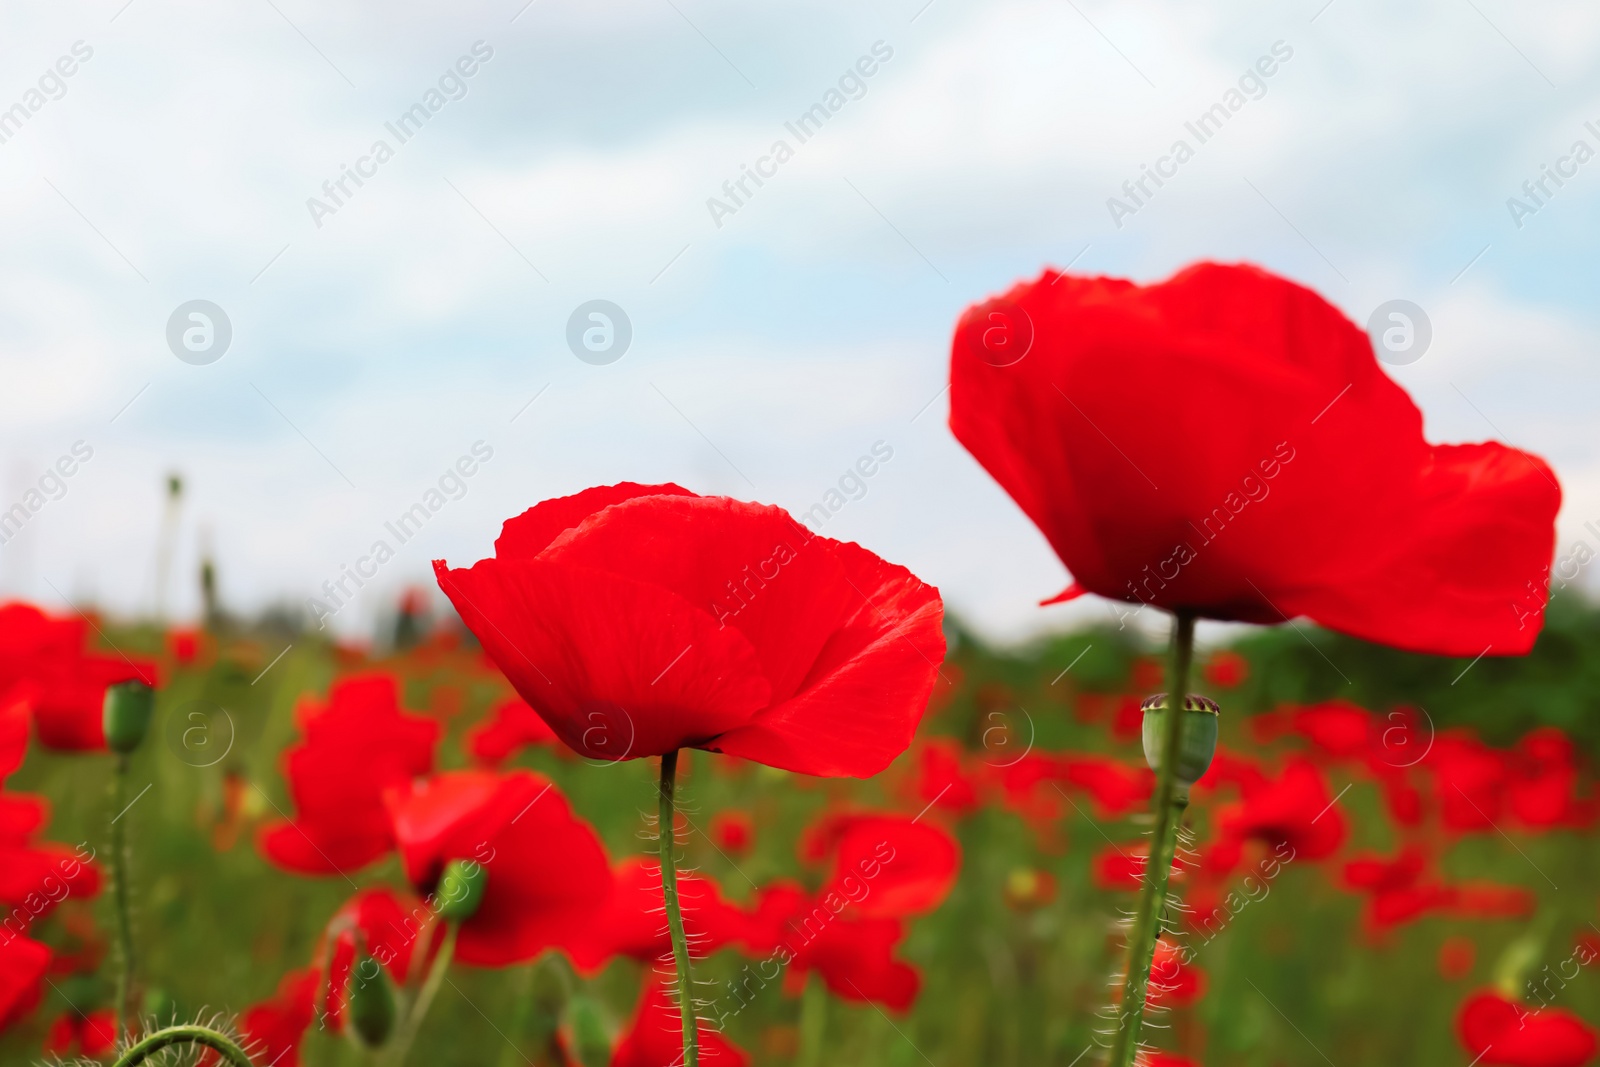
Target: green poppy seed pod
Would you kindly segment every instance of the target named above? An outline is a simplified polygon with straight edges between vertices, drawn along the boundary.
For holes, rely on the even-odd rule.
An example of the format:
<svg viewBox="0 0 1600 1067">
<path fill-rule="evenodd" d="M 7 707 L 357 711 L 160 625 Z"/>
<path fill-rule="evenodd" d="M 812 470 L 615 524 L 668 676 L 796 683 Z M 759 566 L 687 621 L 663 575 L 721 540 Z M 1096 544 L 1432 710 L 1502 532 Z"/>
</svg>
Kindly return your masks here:
<svg viewBox="0 0 1600 1067">
<path fill-rule="evenodd" d="M 103 707 L 103 730 L 108 748 L 115 752 L 126 754 L 135 750 L 143 740 L 148 730 L 153 708 L 154 689 L 137 680 L 111 685 L 106 692 Z"/>
<path fill-rule="evenodd" d="M 349 975 L 348 1002 L 352 1036 L 357 1043 L 369 1049 L 381 1048 L 393 1032 L 398 1013 L 395 993 L 387 974 L 374 958 L 362 953 L 359 962 Z"/>
<path fill-rule="evenodd" d="M 473 861 L 456 859 L 447 864 L 440 879 L 437 892 L 438 914 L 445 919 L 460 922 L 471 918 L 476 912 L 482 900 L 489 874 L 482 865 Z"/>
<path fill-rule="evenodd" d="M 1186 789 L 1197 781 L 1209 767 L 1215 752 L 1218 735 L 1219 705 L 1208 697 L 1192 694 L 1185 698 L 1180 736 L 1177 780 Z M 1153 770 L 1160 771 L 1160 759 L 1168 707 L 1167 695 L 1163 693 L 1149 697 L 1143 702 L 1142 741 L 1147 763 Z"/>
</svg>

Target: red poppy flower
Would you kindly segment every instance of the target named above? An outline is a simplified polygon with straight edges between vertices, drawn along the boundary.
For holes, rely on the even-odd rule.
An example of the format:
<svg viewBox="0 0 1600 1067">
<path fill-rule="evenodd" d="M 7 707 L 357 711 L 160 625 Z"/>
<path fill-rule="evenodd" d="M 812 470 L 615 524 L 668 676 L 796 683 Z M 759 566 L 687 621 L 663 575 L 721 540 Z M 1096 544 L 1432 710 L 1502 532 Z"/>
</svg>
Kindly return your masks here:
<svg viewBox="0 0 1600 1067">
<path fill-rule="evenodd" d="M 258 844 L 268 859 L 282 868 L 306 874 L 340 874 L 368 865 L 394 848 L 394 836 L 384 804 L 385 791 L 407 786 L 413 778 L 430 772 L 440 729 L 435 721 L 401 711 L 397 682 L 388 675 L 350 677 L 333 685 L 326 705 L 307 700 L 295 712 L 305 739 L 285 752 L 282 765 L 297 812 L 293 820 L 275 822 L 263 828 Z"/>
<path fill-rule="evenodd" d="M 758 898 L 749 946 L 757 954 L 773 953 L 786 965 L 785 988 L 793 995 L 802 991 L 808 974 L 815 971 L 830 991 L 842 999 L 860 1003 L 872 1002 L 900 1012 L 909 1009 L 920 990 L 920 976 L 913 967 L 893 957 L 906 932 L 903 921 L 896 918 L 855 918 L 846 913 L 850 901 L 838 893 L 813 897 L 791 883 L 776 883 L 763 888 Z"/>
<path fill-rule="evenodd" d="M 565 947 L 582 942 L 588 927 L 612 891 L 612 876 L 603 847 L 592 828 L 573 814 L 565 798 L 549 780 L 526 770 L 502 774 L 484 771 L 443 773 L 415 783 L 408 793 L 391 792 L 389 798 L 394 834 L 409 881 L 421 895 L 433 894 L 446 863 L 454 859 L 475 861 L 487 869 L 487 886 L 477 911 L 459 927 L 455 957 L 465 964 L 498 967 L 532 960 L 548 947 Z"/>
<path fill-rule="evenodd" d="M 1404 847 L 1392 860 L 1365 854 L 1352 859 L 1344 866 L 1344 883 L 1349 888 L 1368 896 L 1363 922 L 1370 936 L 1381 937 L 1390 929 L 1419 918 L 1431 911 L 1446 908 L 1454 898 L 1449 889 L 1435 879 L 1429 878 L 1430 866 L 1426 854 L 1416 845 Z"/>
<path fill-rule="evenodd" d="M 605 906 L 590 919 L 581 935 L 568 941 L 567 952 L 577 969 L 588 976 L 599 971 L 609 960 L 620 954 L 648 964 L 671 959 L 673 951 L 668 929 L 659 861 L 636 857 L 621 861 L 614 870 L 614 882 Z M 682 871 L 678 875 L 679 899 L 692 958 L 703 958 L 748 934 L 749 921 L 742 911 L 726 901 L 714 879 Z"/>
<path fill-rule="evenodd" d="M 1181 952 L 1168 941 L 1159 940 L 1153 960 L 1150 975 L 1149 1003 L 1157 1006 L 1180 1007 L 1188 1006 L 1203 996 L 1206 988 L 1206 974 L 1198 965 L 1185 961 Z"/>
<path fill-rule="evenodd" d="M 498 765 L 519 749 L 529 746 L 551 745 L 560 740 L 547 723 L 521 698 L 512 697 L 498 703 L 491 711 L 488 719 L 470 732 L 467 739 L 468 750 L 477 760 L 490 765 Z"/>
<path fill-rule="evenodd" d="M 144 660 L 132 660 L 120 655 L 106 656 L 84 652 L 89 630 L 86 618 L 55 618 L 26 603 L 0 605 L 0 696 L 27 704 L 41 745 L 64 751 L 100 750 L 105 748 L 102 720 L 105 688 L 121 681 L 140 680 L 154 686 L 159 681 L 154 663 Z"/>
<path fill-rule="evenodd" d="M 1233 688 L 1242 684 L 1249 677 L 1249 662 L 1243 655 L 1231 650 L 1220 650 L 1213 654 L 1206 663 L 1203 673 L 1205 679 L 1210 685 L 1220 688 Z"/>
<path fill-rule="evenodd" d="M 1294 859 L 1322 859 L 1337 851 L 1347 835 L 1347 822 L 1322 774 L 1314 764 L 1302 757 L 1295 757 L 1288 762 L 1279 776 L 1245 789 L 1243 801 L 1218 807 L 1216 819 L 1222 836 L 1237 841 L 1255 839 L 1272 846 L 1286 845 L 1293 849 Z"/>
<path fill-rule="evenodd" d="M 42 798 L 22 794 L 0 793 L 0 904 L 9 910 L 17 909 L 31 922 L 43 917 L 69 896 L 85 899 L 95 896 L 101 888 L 100 870 L 91 859 L 77 850 L 56 843 L 35 841 L 36 834 L 48 820 L 48 805 Z"/>
<path fill-rule="evenodd" d="M 648 978 L 644 983 L 634 1018 L 628 1031 L 621 1037 L 610 1062 L 610 1067 L 672 1067 L 683 1062 L 683 1025 L 681 1012 L 671 993 L 661 981 Z M 745 1067 L 749 1062 L 749 1056 L 703 1020 L 697 1020 L 696 1026 L 700 1059 L 710 1067 Z"/>
<path fill-rule="evenodd" d="M 299 1047 L 305 1033 L 315 1018 L 315 999 L 322 975 L 315 966 L 287 973 L 283 978 L 274 997 L 248 1008 L 240 1019 L 240 1030 L 246 1039 L 257 1062 L 270 1064 L 274 1067 L 300 1067 Z"/>
<path fill-rule="evenodd" d="M 1141 887 L 1145 868 L 1148 862 L 1148 848 L 1146 844 L 1131 845 L 1125 849 L 1109 843 L 1097 853 L 1093 861 L 1092 874 L 1095 885 L 1102 890 L 1113 891 L 1136 891 Z M 1169 875 L 1174 883 L 1181 884 L 1186 873 L 1181 860 L 1174 858 Z"/>
<path fill-rule="evenodd" d="M 1560 490 L 1543 460 L 1499 444 L 1430 446 L 1416 405 L 1380 368 L 1365 332 L 1317 294 L 1258 268 L 1199 263 L 1156 285 L 1048 272 L 964 313 L 953 339 L 950 426 L 957 437 L 1040 528 L 1076 580 L 1060 598 L 1089 593 L 1227 620 L 1273 623 L 1302 614 L 1334 630 L 1412 651 L 1464 656 L 1526 653 L 1542 625 L 1544 576 L 1552 557 Z"/>
<path fill-rule="evenodd" d="M 802 842 L 802 858 L 814 860 L 832 855 L 833 868 L 818 897 L 832 906 L 835 899 L 849 903 L 855 915 L 898 918 L 926 913 L 938 907 L 953 885 L 961 865 L 960 845 L 946 830 L 905 816 L 846 813 L 827 817 L 809 828 Z"/>
<path fill-rule="evenodd" d="M 98 1010 L 82 1015 L 74 1011 L 65 1012 L 53 1022 L 46 1036 L 43 1047 L 45 1053 L 64 1058 L 79 1054 L 91 1058 L 98 1058 L 113 1049 L 117 1041 L 114 1014 L 109 1010 Z"/>
<path fill-rule="evenodd" d="M 741 856 L 747 852 L 751 846 L 754 830 L 753 821 L 747 812 L 735 810 L 725 810 L 717 813 L 712 817 L 710 824 L 710 836 L 720 850 L 733 856 Z"/>
<path fill-rule="evenodd" d="M 497 665 L 570 748 L 591 757 L 623 760 L 697 746 L 808 774 L 864 777 L 877 773 L 908 746 L 928 699 L 944 649 L 938 591 L 858 546 L 814 535 L 781 509 L 689 493 L 678 487 L 623 483 L 544 502 L 505 524 L 493 557 L 456 571 L 434 562 L 441 587 Z"/>
<path fill-rule="evenodd" d="M 1456 1022 L 1457 1034 L 1468 1053 L 1476 1057 L 1475 1061 L 1493 1067 L 1578 1067 L 1589 1062 L 1596 1050 L 1596 1033 L 1578 1017 L 1564 1010 L 1551 1008 L 1530 1010 L 1487 989 L 1465 1000 Z"/>
<path fill-rule="evenodd" d="M 47 946 L 20 936 L 12 936 L 8 930 L 6 937 L 0 940 L 0 1033 L 30 1013 L 40 1000 L 44 980 L 53 954 Z"/>
<path fill-rule="evenodd" d="M 1573 741 L 1555 727 L 1540 727 L 1521 739 L 1509 759 L 1506 797 L 1514 819 L 1531 829 L 1543 830 L 1561 827 L 1581 828 L 1592 823 L 1598 811 L 1593 798 L 1578 797 L 1579 771 Z"/>
<path fill-rule="evenodd" d="M 1440 732 L 1422 764 L 1432 773 L 1434 797 L 1446 828 L 1459 832 L 1489 832 L 1501 819 L 1507 773 L 1505 753 L 1490 747 L 1464 729 Z"/>
<path fill-rule="evenodd" d="M 336 1031 L 341 1030 L 351 973 L 357 966 L 358 953 L 374 958 L 397 985 L 403 985 L 410 973 L 414 951 L 421 945 L 428 946 L 430 956 L 437 945 L 435 938 L 439 928 L 434 922 L 435 913 L 420 901 L 403 899 L 386 887 L 361 891 L 343 905 L 330 922 L 328 932 L 331 944 L 324 1012 L 329 1026 Z M 369 966 L 365 972 L 357 972 L 356 981 L 375 978 Z"/>
<path fill-rule="evenodd" d="M 1065 781 L 1085 791 L 1093 798 L 1096 816 L 1102 820 L 1117 818 L 1142 808 L 1154 791 L 1155 780 L 1153 772 L 1147 766 L 1135 766 L 1110 757 L 1086 756 L 1065 761 L 1062 772 Z"/>
<path fill-rule="evenodd" d="M 963 749 L 956 741 L 946 738 L 933 738 L 924 743 L 917 754 L 917 771 L 913 786 L 913 795 L 919 803 L 937 808 L 959 817 L 969 814 L 979 806 L 976 784 L 963 767 Z"/>
</svg>

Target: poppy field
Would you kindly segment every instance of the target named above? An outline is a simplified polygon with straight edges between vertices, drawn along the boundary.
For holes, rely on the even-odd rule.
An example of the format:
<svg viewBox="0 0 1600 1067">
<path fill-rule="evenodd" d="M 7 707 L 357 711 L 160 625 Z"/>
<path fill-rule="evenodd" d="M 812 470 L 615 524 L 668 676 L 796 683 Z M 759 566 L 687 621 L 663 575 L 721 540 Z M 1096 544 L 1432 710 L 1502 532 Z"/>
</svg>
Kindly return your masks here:
<svg viewBox="0 0 1600 1067">
<path fill-rule="evenodd" d="M 1111 610 L 1105 624 L 999 648 L 965 627 L 931 581 L 857 543 L 823 536 L 780 507 L 658 483 L 615 482 L 536 502 L 505 521 L 487 557 L 433 562 L 436 589 L 409 588 L 371 639 L 338 638 L 315 624 L 325 604 L 249 621 L 209 605 L 203 624 L 171 626 L 12 602 L 0 607 L 0 1049 L 7 1061 L 194 1062 L 242 1067 L 443 1062 L 631 1067 L 763 1064 L 1456 1064 L 1579 1067 L 1595 1058 L 1599 1015 L 1593 654 L 1600 649 L 1600 614 L 1577 596 L 1548 597 L 1560 487 L 1542 459 L 1504 444 L 1430 445 L 1415 404 L 1379 366 L 1367 335 L 1313 291 L 1255 267 L 1199 263 L 1156 285 L 1050 272 L 967 309 L 951 342 L 949 429 L 1056 550 L 1070 583 L 1041 606 L 1098 595 Z M 1329 500 L 1360 496 L 1363 508 L 1328 523 Z M 1183 386 L 1151 398 L 1135 387 L 1153 377 Z M 1199 619 L 1243 625 L 1196 635 Z"/>
</svg>

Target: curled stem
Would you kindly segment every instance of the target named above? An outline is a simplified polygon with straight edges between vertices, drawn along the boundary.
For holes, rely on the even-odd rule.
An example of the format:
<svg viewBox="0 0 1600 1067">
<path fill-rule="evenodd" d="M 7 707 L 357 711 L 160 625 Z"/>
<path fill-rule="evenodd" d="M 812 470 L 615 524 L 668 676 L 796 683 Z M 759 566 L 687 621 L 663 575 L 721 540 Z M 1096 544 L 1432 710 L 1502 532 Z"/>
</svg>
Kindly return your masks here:
<svg viewBox="0 0 1600 1067">
<path fill-rule="evenodd" d="M 1124 977 L 1108 1067 L 1131 1067 L 1138 1051 L 1152 963 L 1160 931 L 1180 821 L 1189 800 L 1177 781 L 1184 704 L 1193 652 L 1194 614 L 1181 610 L 1175 611 L 1172 655 L 1167 688 L 1170 712 L 1165 716 L 1154 804 L 1156 819 L 1149 858 L 1144 869 L 1141 891 L 1128 939 Z"/>
<path fill-rule="evenodd" d="M 117 926 L 119 955 L 114 1008 L 115 1030 L 119 1035 L 124 1032 L 135 967 L 129 896 L 129 868 L 130 858 L 122 816 L 126 813 L 126 799 L 129 756 L 118 752 L 111 784 L 112 806 L 116 812 L 110 825 L 112 842 L 111 859 L 114 898 Z"/>
<path fill-rule="evenodd" d="M 682 1021 L 683 1067 L 698 1067 L 698 1043 L 697 1024 L 693 1007 L 689 954 L 678 891 L 674 854 L 675 820 L 674 794 L 678 751 L 674 750 L 662 755 L 659 795 L 659 853 L 665 905 L 673 949 L 676 973 L 676 982 Z"/>
<path fill-rule="evenodd" d="M 232 1067 L 253 1067 L 252 1062 L 240 1046 L 222 1032 L 197 1024 L 185 1024 L 164 1028 L 148 1035 L 126 1049 L 114 1062 L 112 1067 L 134 1067 L 171 1046 L 182 1044 L 195 1044 L 214 1050 Z"/>
</svg>

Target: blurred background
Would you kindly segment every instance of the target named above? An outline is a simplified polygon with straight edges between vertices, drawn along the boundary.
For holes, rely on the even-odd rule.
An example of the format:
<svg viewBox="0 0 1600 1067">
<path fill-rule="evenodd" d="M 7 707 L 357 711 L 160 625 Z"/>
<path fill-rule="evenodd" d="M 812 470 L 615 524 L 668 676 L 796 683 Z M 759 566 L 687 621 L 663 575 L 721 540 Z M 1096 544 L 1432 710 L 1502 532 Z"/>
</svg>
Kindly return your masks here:
<svg viewBox="0 0 1600 1067">
<path fill-rule="evenodd" d="M 1460 1012 L 1478 988 L 1600 1023 L 1595 840 L 1600 628 L 1588 563 L 1600 549 L 1600 387 L 1591 236 L 1600 206 L 1600 12 L 1588 4 L 1455 0 L 1203 4 L 918 1 L 739 5 L 710 0 L 329 5 L 108 0 L 8 4 L 0 63 L 0 595 L 94 622 L 86 646 L 156 661 L 163 672 L 155 732 L 134 762 L 156 799 L 136 823 L 138 924 L 151 982 L 184 1012 L 245 1009 L 301 966 L 350 886 L 290 877 L 259 857 L 253 834 L 290 803 L 279 769 L 299 705 L 353 672 L 396 676 L 406 707 L 444 723 L 441 767 L 484 761 L 472 739 L 509 694 L 431 589 L 430 560 L 464 565 L 487 554 L 502 521 L 541 499 L 627 478 L 829 512 L 823 533 L 860 542 L 940 588 L 952 613 L 953 653 L 918 747 L 872 783 L 784 783 L 696 754 L 687 773 L 696 812 L 750 815 L 744 852 L 692 838 L 693 860 L 743 907 L 773 878 L 820 879 L 800 848 L 808 826 L 838 809 L 922 811 L 963 843 L 962 873 L 942 907 L 909 923 L 901 952 L 925 983 L 908 1014 L 842 1003 L 806 1043 L 799 1001 L 773 990 L 728 1031 L 757 1063 L 1090 1063 L 1147 791 L 1130 702 L 1159 686 L 1160 620 L 1091 598 L 1040 610 L 1066 576 L 1042 537 L 945 428 L 948 338 L 962 308 L 1048 266 L 1155 281 L 1199 258 L 1254 262 L 1313 287 L 1360 324 L 1403 300 L 1422 340 L 1384 360 L 1423 411 L 1430 441 L 1503 440 L 1548 458 L 1564 490 L 1549 628 L 1531 658 L 1477 663 L 1401 655 L 1313 629 L 1201 626 L 1208 691 L 1223 703 L 1226 761 L 1196 798 L 1196 848 L 1239 845 L 1182 887 L 1188 902 L 1227 910 L 1152 1040 L 1193 1063 L 1471 1064 Z M 462 974 L 419 1039 L 417 1061 L 534 1063 L 576 988 L 614 1039 L 628 1026 L 641 970 L 619 961 L 589 987 L 536 967 Z M 0 1036 L 5 1062 L 34 1060 L 60 1020 L 98 999 L 110 912 L 106 898 L 67 902 L 34 932 L 68 962 L 40 1007 Z M 635 853 L 653 785 L 643 764 L 596 772 L 537 743 L 496 756 L 552 774 L 618 857 Z M 106 757 L 35 747 L 5 788 L 51 801 L 50 840 L 104 842 Z M 227 757 L 202 766 L 178 740 L 196 701 L 229 730 Z M 397 550 L 351 598 L 326 594 L 381 539 Z M 312 1031 L 306 1062 L 355 1062 L 347 1044 Z M 1145 177 L 1181 138 L 1195 150 L 1161 185 Z M 1258 865 L 1287 842 L 1301 857 L 1264 882 Z M 887 455 L 870 479 L 849 474 L 860 457 Z M 743 961 L 719 956 L 708 976 L 730 979 Z"/>
</svg>

